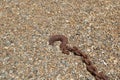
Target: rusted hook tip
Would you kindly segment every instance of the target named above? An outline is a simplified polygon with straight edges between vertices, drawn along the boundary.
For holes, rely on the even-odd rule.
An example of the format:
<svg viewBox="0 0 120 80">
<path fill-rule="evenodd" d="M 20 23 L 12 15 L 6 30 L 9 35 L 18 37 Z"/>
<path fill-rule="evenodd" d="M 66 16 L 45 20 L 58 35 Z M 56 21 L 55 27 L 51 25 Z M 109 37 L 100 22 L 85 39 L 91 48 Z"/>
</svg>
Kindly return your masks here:
<svg viewBox="0 0 120 80">
<path fill-rule="evenodd" d="M 66 38 L 64 35 L 52 35 L 54 36 L 50 36 L 49 43 L 49 45 L 53 45 L 55 41 L 61 41 L 63 45 L 64 44 L 67 44 L 68 42 L 67 36 Z"/>
</svg>

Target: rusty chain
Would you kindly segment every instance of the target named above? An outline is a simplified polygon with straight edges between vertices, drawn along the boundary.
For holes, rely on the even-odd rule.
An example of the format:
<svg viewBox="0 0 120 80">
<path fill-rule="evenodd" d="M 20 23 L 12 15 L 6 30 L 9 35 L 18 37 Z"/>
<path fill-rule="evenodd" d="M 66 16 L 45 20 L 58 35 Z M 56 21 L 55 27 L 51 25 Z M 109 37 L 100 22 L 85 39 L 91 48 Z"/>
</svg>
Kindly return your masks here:
<svg viewBox="0 0 120 80">
<path fill-rule="evenodd" d="M 88 56 L 80 51 L 77 47 L 73 46 L 75 47 L 71 47 L 67 46 L 68 42 L 68 39 L 63 35 L 54 35 L 50 37 L 49 41 L 49 45 L 53 45 L 55 41 L 61 41 L 60 48 L 60 49 L 62 52 L 63 53 L 69 55 L 69 51 L 74 53 L 74 55 L 81 56 L 83 63 L 87 64 L 86 65 L 87 72 L 88 70 L 91 74 L 92 75 L 94 76 L 96 80 L 108 80 L 108 77 L 102 72 L 98 72 L 97 68 L 93 65 Z"/>
</svg>

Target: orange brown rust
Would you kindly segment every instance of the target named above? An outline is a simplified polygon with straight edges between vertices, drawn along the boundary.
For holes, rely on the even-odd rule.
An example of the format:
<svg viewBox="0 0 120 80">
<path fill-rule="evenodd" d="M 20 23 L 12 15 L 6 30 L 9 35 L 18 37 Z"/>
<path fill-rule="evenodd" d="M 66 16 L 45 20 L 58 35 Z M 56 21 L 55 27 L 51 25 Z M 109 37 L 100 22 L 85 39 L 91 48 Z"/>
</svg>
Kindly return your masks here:
<svg viewBox="0 0 120 80">
<path fill-rule="evenodd" d="M 88 56 L 80 51 L 77 47 L 74 46 L 73 48 L 68 46 L 67 47 L 68 41 L 68 39 L 63 35 L 54 35 L 50 37 L 49 42 L 50 45 L 53 45 L 55 41 L 61 41 L 60 48 L 60 49 L 62 52 L 63 53 L 68 55 L 70 53 L 68 52 L 73 52 L 74 54 L 75 55 L 83 57 L 82 58 L 83 63 L 87 64 L 86 65 L 87 72 L 88 70 L 91 74 L 92 75 L 94 76 L 96 80 L 109 80 L 107 76 L 103 74 L 105 73 L 103 72 L 98 72 L 97 68 L 93 65 Z"/>
</svg>

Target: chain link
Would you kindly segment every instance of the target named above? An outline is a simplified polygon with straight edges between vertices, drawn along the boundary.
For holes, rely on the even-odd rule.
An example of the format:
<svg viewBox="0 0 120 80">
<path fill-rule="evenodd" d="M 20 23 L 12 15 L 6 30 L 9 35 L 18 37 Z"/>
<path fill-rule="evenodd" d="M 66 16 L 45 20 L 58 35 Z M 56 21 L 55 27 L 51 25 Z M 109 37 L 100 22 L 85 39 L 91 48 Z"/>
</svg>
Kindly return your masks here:
<svg viewBox="0 0 120 80">
<path fill-rule="evenodd" d="M 82 62 L 86 64 L 86 68 L 88 72 L 89 71 L 91 74 L 92 75 L 94 76 L 96 80 L 108 80 L 108 77 L 106 75 L 105 76 L 103 72 L 98 72 L 97 68 L 93 65 L 89 58 L 86 54 L 81 52 L 76 46 L 72 47 L 67 46 L 68 40 L 64 35 L 54 35 L 50 37 L 49 42 L 50 45 L 53 45 L 55 41 L 61 41 L 60 48 L 60 49 L 62 52 L 63 53 L 69 55 L 69 52 L 73 52 L 75 54 L 73 55 L 80 56 L 82 58 Z"/>
</svg>

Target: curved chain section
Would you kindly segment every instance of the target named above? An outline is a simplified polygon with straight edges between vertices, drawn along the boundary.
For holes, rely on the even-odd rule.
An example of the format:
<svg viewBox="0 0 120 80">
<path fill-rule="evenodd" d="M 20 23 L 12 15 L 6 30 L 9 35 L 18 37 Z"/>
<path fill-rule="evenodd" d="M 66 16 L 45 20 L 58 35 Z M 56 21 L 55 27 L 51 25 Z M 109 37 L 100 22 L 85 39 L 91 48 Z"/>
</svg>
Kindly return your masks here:
<svg viewBox="0 0 120 80">
<path fill-rule="evenodd" d="M 68 40 L 64 35 L 54 35 L 50 37 L 49 42 L 50 45 L 53 45 L 55 41 L 61 41 L 60 48 L 60 49 L 62 52 L 63 53 L 69 55 L 69 51 L 74 53 L 74 55 L 79 56 L 82 58 L 83 63 L 87 64 L 86 65 L 87 72 L 88 70 L 91 74 L 92 75 L 94 76 L 96 80 L 108 80 L 108 77 L 106 75 L 105 76 L 103 72 L 98 72 L 97 68 L 93 65 L 88 56 L 80 51 L 77 47 L 73 46 L 75 47 L 71 47 L 67 46 Z"/>
</svg>

